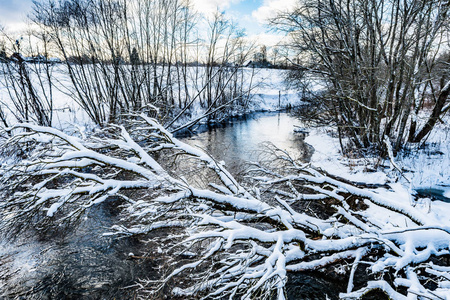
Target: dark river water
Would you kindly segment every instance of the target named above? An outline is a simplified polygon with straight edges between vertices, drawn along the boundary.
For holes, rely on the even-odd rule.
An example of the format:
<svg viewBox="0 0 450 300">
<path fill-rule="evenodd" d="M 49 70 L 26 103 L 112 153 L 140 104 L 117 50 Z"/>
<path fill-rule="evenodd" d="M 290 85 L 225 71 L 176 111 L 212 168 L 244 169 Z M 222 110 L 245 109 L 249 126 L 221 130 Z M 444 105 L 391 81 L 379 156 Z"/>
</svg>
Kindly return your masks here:
<svg viewBox="0 0 450 300">
<path fill-rule="evenodd" d="M 130 299 L 136 296 L 123 287 L 131 286 L 140 278 L 151 278 L 157 275 L 158 263 L 150 261 L 143 262 L 130 260 L 128 256 L 130 252 L 139 255 L 145 251 L 143 244 L 133 238 L 117 239 L 102 237 L 103 233 L 118 220 L 116 203 L 107 201 L 89 211 L 78 225 L 62 236 L 49 234 L 39 237 L 32 234 L 13 242 L 0 239 L 0 299 Z M 225 161 L 226 167 L 233 173 L 241 172 L 245 161 L 257 161 L 264 152 L 264 143 L 271 142 L 279 148 L 290 152 L 294 158 L 300 158 L 307 162 L 314 151 L 303 142 L 304 135 L 294 133 L 295 126 L 301 126 L 301 122 L 286 112 L 279 113 L 258 113 L 231 119 L 228 123 L 212 126 L 203 125 L 197 128 L 195 133 L 189 132 L 179 133 L 177 137 L 190 144 L 201 148 L 220 160 Z M 294 274 L 290 280 L 292 284 L 288 286 L 289 299 L 325 299 L 327 293 L 331 300 L 335 298 L 337 286 L 316 276 Z"/>
</svg>

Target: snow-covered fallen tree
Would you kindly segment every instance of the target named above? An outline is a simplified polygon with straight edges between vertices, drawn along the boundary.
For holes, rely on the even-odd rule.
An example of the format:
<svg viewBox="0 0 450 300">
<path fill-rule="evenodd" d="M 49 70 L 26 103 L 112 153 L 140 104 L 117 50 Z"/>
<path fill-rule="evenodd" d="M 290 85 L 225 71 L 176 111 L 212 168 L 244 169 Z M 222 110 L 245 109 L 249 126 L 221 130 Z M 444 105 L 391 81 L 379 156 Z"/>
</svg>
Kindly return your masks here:
<svg viewBox="0 0 450 300">
<path fill-rule="evenodd" d="M 105 235 L 144 235 L 158 228 L 181 228 L 181 241 L 174 246 L 189 254 L 189 260 L 174 262 L 171 271 L 157 283 L 143 281 L 142 285 L 151 295 L 170 287 L 170 292 L 182 297 L 233 298 L 285 298 L 285 289 L 289 273 L 317 270 L 345 262 L 348 267 L 348 289 L 339 297 L 351 299 L 359 298 L 371 290 L 382 290 L 393 299 L 448 299 L 450 292 L 450 268 L 443 259 L 450 254 L 450 222 L 444 211 L 449 207 L 441 203 L 425 203 L 413 198 L 398 185 L 376 186 L 357 184 L 333 177 L 322 171 L 295 161 L 285 152 L 273 147 L 269 149 L 269 163 L 254 163 L 249 172 L 245 188 L 217 161 L 203 151 L 179 141 L 153 119 L 142 115 L 133 117 L 127 125 L 108 128 L 93 134 L 79 132 L 76 138 L 56 129 L 21 123 L 6 131 L 12 136 L 3 141 L 2 148 L 5 158 L 1 170 L 0 192 L 1 230 L 31 226 L 41 228 L 74 220 L 85 210 L 108 199 L 116 199 L 123 216 L 122 222 L 113 226 Z M 354 288 L 354 277 L 357 269 L 363 267 L 376 278 L 361 287 Z M 160 251 L 170 253 L 174 248 L 160 244 Z M 175 278 L 185 278 L 182 283 Z"/>
</svg>

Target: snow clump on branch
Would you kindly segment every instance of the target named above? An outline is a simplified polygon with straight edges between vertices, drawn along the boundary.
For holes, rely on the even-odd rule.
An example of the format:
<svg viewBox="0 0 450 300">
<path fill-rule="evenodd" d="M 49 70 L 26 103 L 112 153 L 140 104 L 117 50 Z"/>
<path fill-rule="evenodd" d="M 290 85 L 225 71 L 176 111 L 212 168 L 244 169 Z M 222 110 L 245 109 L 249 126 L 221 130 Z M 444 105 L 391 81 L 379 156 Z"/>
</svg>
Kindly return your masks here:
<svg viewBox="0 0 450 300">
<path fill-rule="evenodd" d="M 350 260 L 347 290 L 339 295 L 345 299 L 358 299 L 371 290 L 381 290 L 393 299 L 447 299 L 450 292 L 450 268 L 440 258 L 449 256 L 450 222 L 445 214 L 449 205 L 435 202 L 430 211 L 418 205 L 413 207 L 398 185 L 392 184 L 389 188 L 363 186 L 332 177 L 325 172 L 293 160 L 287 152 L 271 147 L 270 152 L 272 156 L 271 164 L 254 163 L 248 174 L 252 189 L 241 185 L 220 163 L 200 149 L 190 146 L 175 138 L 155 120 L 140 114 L 123 126 L 112 126 L 94 134 L 83 133 L 80 137 L 74 137 L 55 129 L 28 124 L 18 124 L 6 130 L 10 137 L 2 141 L 2 149 L 21 149 L 20 156 L 4 161 L 0 171 L 0 193 L 1 229 L 69 221 L 90 207 L 111 198 L 121 199 L 122 223 L 113 226 L 107 235 L 144 235 L 158 228 L 183 228 L 181 242 L 176 244 L 191 256 L 187 262 L 176 263 L 170 273 L 155 284 L 149 281 L 148 293 L 155 294 L 168 287 L 168 283 L 181 276 L 189 278 L 188 283 L 171 289 L 172 293 L 185 297 L 199 295 L 208 298 L 271 298 L 274 294 L 279 299 L 285 299 L 288 273 L 316 270 Z M 369 265 L 367 270 L 375 274 L 377 279 L 355 289 L 354 276 L 358 267 Z M 327 212 L 308 210 L 309 204 L 323 202 L 329 205 Z M 186 170 L 195 165 L 205 171 L 193 175 Z M 382 277 L 387 272 L 393 275 L 392 281 Z M 158 251 L 170 251 L 161 244 Z M 436 284 L 432 286 L 427 283 L 432 279 Z"/>
</svg>

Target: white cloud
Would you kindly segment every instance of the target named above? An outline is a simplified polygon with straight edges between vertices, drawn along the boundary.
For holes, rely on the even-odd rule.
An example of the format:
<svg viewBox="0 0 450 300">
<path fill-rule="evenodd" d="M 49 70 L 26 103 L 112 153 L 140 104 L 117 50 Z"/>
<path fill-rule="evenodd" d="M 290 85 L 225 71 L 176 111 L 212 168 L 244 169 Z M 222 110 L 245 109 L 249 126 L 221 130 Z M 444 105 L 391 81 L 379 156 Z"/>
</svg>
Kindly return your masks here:
<svg viewBox="0 0 450 300">
<path fill-rule="evenodd" d="M 276 45 L 282 41 L 285 37 L 282 35 L 273 34 L 265 33 L 259 33 L 261 34 L 257 34 L 246 37 L 248 41 L 253 42 L 257 45 L 264 45 L 268 47 L 271 47 Z"/>
<path fill-rule="evenodd" d="M 199 12 L 207 15 L 216 12 L 217 10 L 221 11 L 230 7 L 232 3 L 233 4 L 237 4 L 243 0 L 193 0 L 192 3 L 197 11 L 199 11 Z"/>
<path fill-rule="evenodd" d="M 14 32 L 25 29 L 26 25 L 27 14 L 31 12 L 33 4 L 31 0 L 24 0 L 6 1 L 0 0 L 0 25 L 4 26 L 7 31 L 10 32 L 14 31 Z"/>
<path fill-rule="evenodd" d="M 261 23 L 266 23 L 266 21 L 270 18 L 275 17 L 278 12 L 283 11 L 289 10 L 295 7 L 297 1 L 295 0 L 264 0 L 263 4 L 256 10 L 252 12 L 252 16 L 256 19 Z"/>
</svg>

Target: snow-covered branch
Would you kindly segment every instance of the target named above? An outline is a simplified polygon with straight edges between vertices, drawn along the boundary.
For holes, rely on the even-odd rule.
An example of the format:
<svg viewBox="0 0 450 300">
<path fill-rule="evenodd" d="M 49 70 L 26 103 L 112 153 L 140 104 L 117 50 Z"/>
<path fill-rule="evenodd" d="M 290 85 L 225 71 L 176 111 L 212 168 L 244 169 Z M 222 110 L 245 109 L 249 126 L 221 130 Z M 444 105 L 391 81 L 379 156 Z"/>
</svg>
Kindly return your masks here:
<svg viewBox="0 0 450 300">
<path fill-rule="evenodd" d="M 22 149 L 20 155 L 13 156 L 1 167 L 2 228 L 13 227 L 18 224 L 32 226 L 33 222 L 69 219 L 81 211 L 107 200 L 118 201 L 116 206 L 123 216 L 121 223 L 115 225 L 105 235 L 145 235 L 154 230 L 164 228 L 181 228 L 176 238 L 169 235 L 163 242 L 172 239 L 170 247 L 164 244 L 159 247 L 169 254 L 175 248 L 190 254 L 188 259 L 182 262 L 174 262 L 170 273 L 151 289 L 153 293 L 168 287 L 175 278 L 184 277 L 187 283 L 171 289 L 173 293 L 184 297 L 198 295 L 210 298 L 235 297 L 285 298 L 284 290 L 289 278 L 289 273 L 318 270 L 349 262 L 347 290 L 340 296 L 344 298 L 359 298 L 369 291 L 379 289 L 395 300 L 419 296 L 434 299 L 444 299 L 450 291 L 450 268 L 439 258 L 449 256 L 450 226 L 438 211 L 424 212 L 419 205 L 411 207 L 409 196 L 398 185 L 365 187 L 332 177 L 322 171 L 295 161 L 287 152 L 271 147 L 267 161 L 254 163 L 248 174 L 248 182 L 241 184 L 216 160 L 201 150 L 186 144 L 176 138 L 155 120 L 140 114 L 123 126 L 114 126 L 92 134 L 82 133 L 83 138 L 74 137 L 55 129 L 26 124 L 19 124 L 7 130 L 13 135 L 1 145 L 5 149 Z M 353 282 L 357 268 L 373 273 L 377 280 L 368 281 L 363 287 Z M 426 282 L 430 279 L 438 284 L 433 290 Z M 393 280 L 389 281 L 379 275 L 391 273 Z"/>
</svg>

